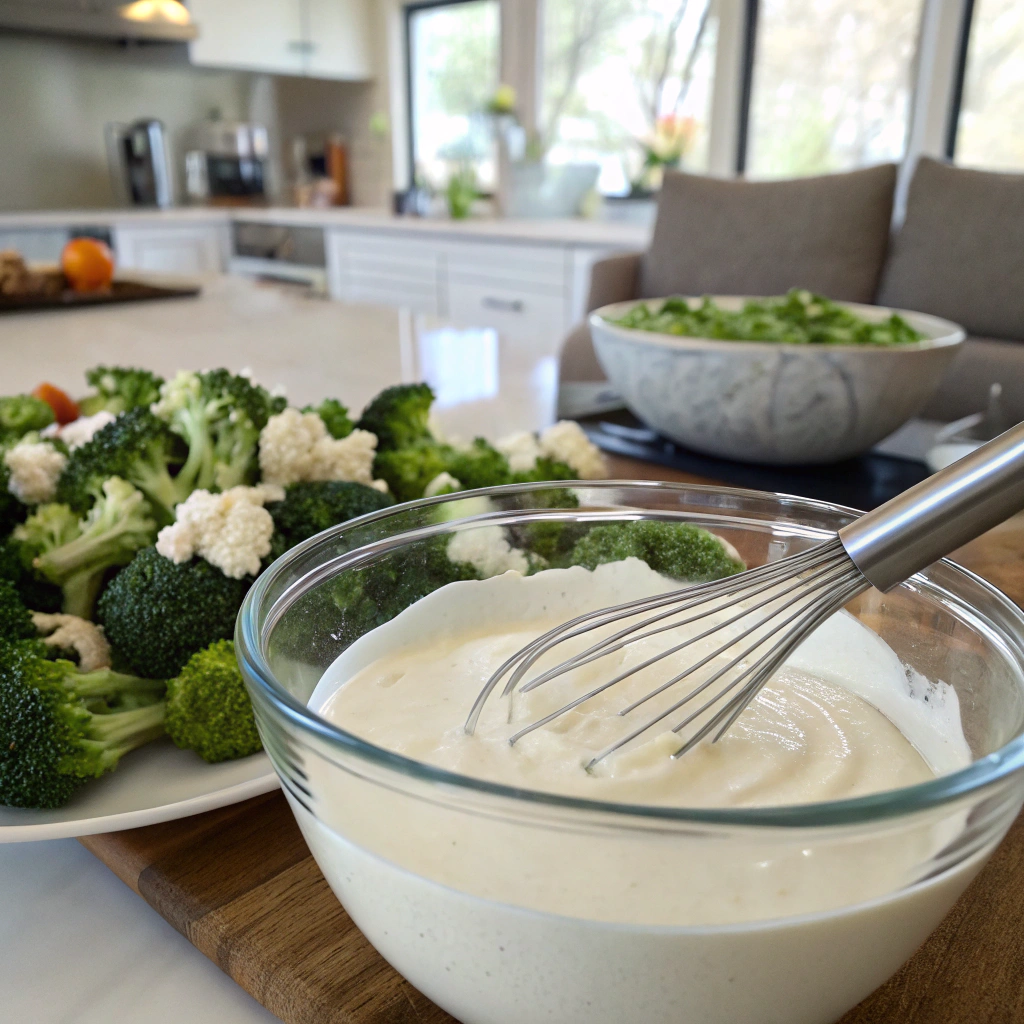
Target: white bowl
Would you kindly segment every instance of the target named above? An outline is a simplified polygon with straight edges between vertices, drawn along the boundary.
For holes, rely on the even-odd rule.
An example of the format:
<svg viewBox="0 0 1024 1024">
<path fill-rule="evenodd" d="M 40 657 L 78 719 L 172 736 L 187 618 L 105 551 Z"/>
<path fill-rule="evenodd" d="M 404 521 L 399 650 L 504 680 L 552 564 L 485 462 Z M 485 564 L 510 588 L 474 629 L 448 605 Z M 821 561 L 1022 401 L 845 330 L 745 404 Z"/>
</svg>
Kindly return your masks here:
<svg viewBox="0 0 1024 1024">
<path fill-rule="evenodd" d="M 868 320 L 883 320 L 895 311 L 926 337 L 923 341 L 890 346 L 844 345 L 810 345 L 701 339 L 620 327 L 608 321 L 623 316 L 637 300 L 601 307 L 588 319 L 598 360 L 630 411 L 662 435 L 699 452 L 742 461 L 773 464 L 832 463 L 864 452 L 920 411 L 937 388 L 966 333 L 958 325 L 930 315 L 849 303 L 841 304 Z M 725 309 L 739 309 L 747 298 L 714 296 L 715 301 Z M 644 300 L 655 307 L 664 299 Z"/>
</svg>

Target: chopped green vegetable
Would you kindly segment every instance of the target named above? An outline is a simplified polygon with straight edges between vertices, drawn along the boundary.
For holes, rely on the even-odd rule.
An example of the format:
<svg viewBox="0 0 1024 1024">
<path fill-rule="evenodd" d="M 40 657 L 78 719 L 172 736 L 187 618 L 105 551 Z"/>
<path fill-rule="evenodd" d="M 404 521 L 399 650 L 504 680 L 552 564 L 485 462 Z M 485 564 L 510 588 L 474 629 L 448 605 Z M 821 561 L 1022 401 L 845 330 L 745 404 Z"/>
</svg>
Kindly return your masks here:
<svg viewBox="0 0 1024 1024">
<path fill-rule="evenodd" d="M 178 747 L 193 750 L 208 762 L 213 763 L 245 757 L 262 750 L 262 744 L 256 728 L 253 711 L 235 655 L 233 641 L 221 640 L 198 652 L 191 657 L 177 676 L 168 682 L 166 727 L 168 735 Z"/>
<path fill-rule="evenodd" d="M 337 400 L 328 398 L 321 402 L 319 406 L 307 406 L 300 410 L 304 413 L 313 412 L 320 416 L 331 436 L 336 439 L 341 439 L 349 435 L 354 428 L 346 407 Z"/>
<path fill-rule="evenodd" d="M 0 578 L 0 642 L 34 638 L 39 634 L 32 622 L 31 615 L 14 585 L 8 580 Z"/>
<path fill-rule="evenodd" d="M 372 432 L 378 437 L 378 452 L 408 447 L 420 442 L 433 440 L 428 424 L 430 409 L 435 396 L 430 386 L 424 383 L 391 386 L 378 394 L 366 408 L 357 424 L 358 428 Z"/>
<path fill-rule="evenodd" d="M 100 365 L 86 372 L 86 380 L 96 391 L 79 402 L 80 413 L 84 416 L 93 415 L 104 410 L 116 415 L 141 407 L 147 408 L 158 400 L 164 379 L 142 368 L 108 367 Z"/>
<path fill-rule="evenodd" d="M 784 297 L 748 300 L 739 311 L 725 310 L 708 296 L 696 303 L 681 297 L 673 297 L 656 307 L 640 302 L 622 316 L 608 322 L 624 327 L 666 334 L 718 340 L 762 341 L 797 344 L 889 346 L 923 340 L 925 336 L 913 328 L 897 313 L 877 322 L 869 321 L 840 304 L 805 290 L 793 289 Z"/>
<path fill-rule="evenodd" d="M 702 582 L 721 578 L 743 571 L 744 564 L 730 556 L 720 539 L 707 531 L 691 524 L 666 522 L 655 520 L 638 520 L 594 525 L 574 546 L 568 563 L 594 569 L 597 565 L 633 557 L 639 558 L 657 572 L 675 579 L 691 582 Z"/>
<path fill-rule="evenodd" d="M 163 682 L 142 679 L 105 669 L 82 673 L 69 661 L 48 660 L 45 645 L 35 640 L 0 642 L 0 803 L 11 806 L 52 809 L 64 805 L 85 782 L 115 768 L 123 754 L 162 735 L 165 710 Z"/>
<path fill-rule="evenodd" d="M 277 557 L 289 548 L 324 530 L 357 517 L 392 505 L 395 501 L 390 495 L 358 483 L 335 481 L 301 482 L 287 486 L 284 501 L 270 503 L 266 507 L 275 521 L 275 535 L 273 539 L 272 557 Z"/>
<path fill-rule="evenodd" d="M 9 444 L 19 439 L 27 433 L 40 431 L 54 422 L 54 414 L 52 409 L 45 401 L 30 395 L 21 394 L 0 398 L 0 444 Z"/>
<path fill-rule="evenodd" d="M 119 477 L 112 477 L 104 482 L 91 509 L 82 520 L 65 504 L 44 504 L 14 531 L 14 538 L 34 555 L 33 565 L 46 579 L 62 588 L 64 596 L 63 611 L 89 619 L 104 573 L 110 568 L 127 564 L 138 550 L 154 541 L 156 534 L 156 524 L 150 513 L 150 506 L 140 491 Z"/>
<path fill-rule="evenodd" d="M 63 604 L 63 595 L 61 589 L 43 578 L 31 565 L 33 555 L 11 536 L 4 541 L 0 541 L 0 579 L 7 581 L 14 586 L 25 606 L 31 610 L 52 613 L 59 612 Z"/>
<path fill-rule="evenodd" d="M 169 430 L 166 424 L 144 407 L 138 407 L 122 415 L 99 431 L 86 443 L 72 452 L 58 482 L 56 499 L 82 514 L 88 510 L 106 478 L 117 476 L 136 486 L 145 495 L 161 523 L 173 522 L 175 505 L 186 499 L 190 492 L 185 479 L 171 475 L 184 459 L 183 446 L 179 438 Z"/>
<path fill-rule="evenodd" d="M 191 656 L 215 641 L 232 637 L 239 607 L 253 581 L 252 576 L 234 580 L 200 557 L 178 564 L 162 556 L 151 546 L 138 552 L 129 564 L 116 575 L 102 594 L 98 606 L 98 618 L 114 651 L 115 664 L 123 665 L 139 675 L 165 679 L 176 676 Z"/>
</svg>

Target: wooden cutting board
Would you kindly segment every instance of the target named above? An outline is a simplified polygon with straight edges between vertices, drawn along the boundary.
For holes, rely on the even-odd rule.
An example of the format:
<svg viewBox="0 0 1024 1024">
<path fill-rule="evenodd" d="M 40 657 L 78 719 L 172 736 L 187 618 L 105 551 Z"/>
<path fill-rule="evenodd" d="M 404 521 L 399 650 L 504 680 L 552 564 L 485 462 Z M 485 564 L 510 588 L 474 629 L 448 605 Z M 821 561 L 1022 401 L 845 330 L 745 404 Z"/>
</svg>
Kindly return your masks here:
<svg viewBox="0 0 1024 1024">
<path fill-rule="evenodd" d="M 84 838 L 80 841 L 208 957 L 286 1024 L 441 1024 L 454 1021 L 398 975 L 367 942 L 338 903 L 308 851 L 282 796 L 276 793 L 203 815 L 145 828 Z M 1024 816 L 1020 817 L 987 867 L 929 940 L 895 977 L 844 1017 L 840 1024 L 1024 1024 Z M 1019 603 L 1024 602 L 1024 518 L 1015 518 L 959 552 L 956 559 L 993 582 Z M 611 460 L 613 477 L 695 480 L 630 460 Z"/>
</svg>

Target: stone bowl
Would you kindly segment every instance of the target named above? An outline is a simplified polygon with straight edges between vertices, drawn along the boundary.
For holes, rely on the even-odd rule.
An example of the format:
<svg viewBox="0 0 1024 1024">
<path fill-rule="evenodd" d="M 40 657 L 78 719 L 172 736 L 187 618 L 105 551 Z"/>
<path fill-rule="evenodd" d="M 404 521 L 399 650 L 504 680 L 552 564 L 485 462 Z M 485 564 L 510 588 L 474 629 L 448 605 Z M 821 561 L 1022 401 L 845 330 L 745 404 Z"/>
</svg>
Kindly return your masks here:
<svg viewBox="0 0 1024 1024">
<path fill-rule="evenodd" d="M 690 449 L 715 456 L 749 462 L 790 465 L 836 462 L 865 452 L 920 411 L 934 393 L 966 334 L 954 323 L 926 314 L 851 303 L 841 304 L 867 320 L 883 320 L 895 311 L 926 337 L 922 341 L 891 346 L 798 344 L 701 339 L 620 327 L 610 322 L 637 304 L 636 300 L 604 306 L 591 314 L 589 321 L 596 354 L 608 377 L 630 411 L 656 431 Z M 740 309 L 746 297 L 713 297 L 725 309 Z M 663 298 L 644 301 L 655 307 Z"/>
</svg>

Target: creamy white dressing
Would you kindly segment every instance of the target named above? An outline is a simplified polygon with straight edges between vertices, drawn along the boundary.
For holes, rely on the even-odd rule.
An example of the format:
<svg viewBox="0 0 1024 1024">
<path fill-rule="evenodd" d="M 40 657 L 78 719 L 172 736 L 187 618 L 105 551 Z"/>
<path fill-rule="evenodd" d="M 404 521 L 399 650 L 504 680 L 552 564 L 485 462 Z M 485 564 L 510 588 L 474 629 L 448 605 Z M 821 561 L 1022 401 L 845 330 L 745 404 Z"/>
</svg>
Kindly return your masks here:
<svg viewBox="0 0 1024 1024">
<path fill-rule="evenodd" d="M 462 727 L 469 709 L 490 674 L 512 653 L 556 623 L 591 609 L 675 587 L 636 558 L 587 570 L 579 567 L 524 577 L 514 572 L 482 581 L 459 582 L 440 589 L 351 646 L 326 673 L 310 702 L 323 716 L 380 747 L 466 775 L 523 788 L 618 802 L 724 807 L 779 805 L 840 799 L 914 784 L 967 764 L 971 756 L 962 732 L 955 691 L 907 671 L 882 639 L 847 613 L 834 615 L 792 656 L 718 744 L 704 743 L 679 760 L 671 757 L 682 741 L 671 729 L 685 714 L 677 711 L 624 750 L 604 759 L 591 773 L 582 769 L 590 758 L 679 698 L 694 682 L 679 684 L 623 717 L 617 712 L 723 643 L 719 633 L 641 671 L 509 746 L 509 736 L 602 682 L 693 634 L 693 625 L 649 638 L 513 699 L 491 696 L 473 736 Z M 537 669 L 584 648 L 600 634 L 591 634 L 563 646 Z"/>
</svg>

